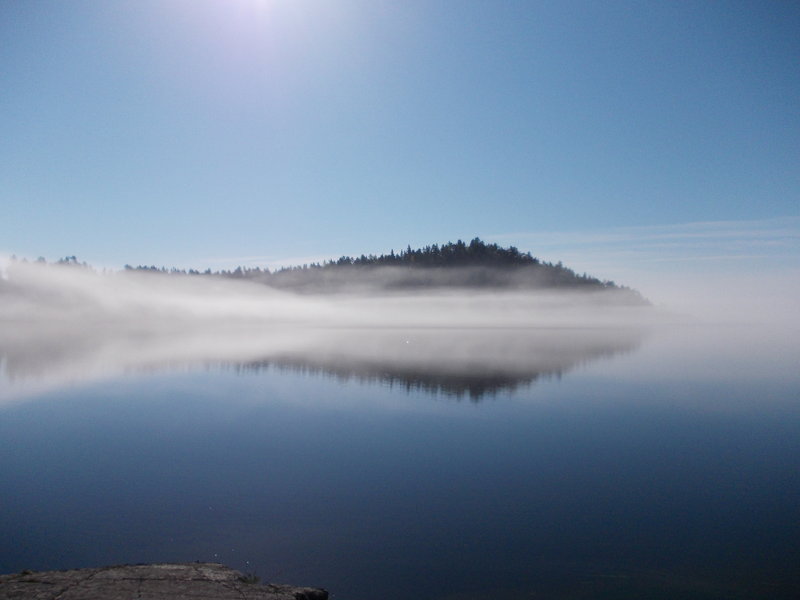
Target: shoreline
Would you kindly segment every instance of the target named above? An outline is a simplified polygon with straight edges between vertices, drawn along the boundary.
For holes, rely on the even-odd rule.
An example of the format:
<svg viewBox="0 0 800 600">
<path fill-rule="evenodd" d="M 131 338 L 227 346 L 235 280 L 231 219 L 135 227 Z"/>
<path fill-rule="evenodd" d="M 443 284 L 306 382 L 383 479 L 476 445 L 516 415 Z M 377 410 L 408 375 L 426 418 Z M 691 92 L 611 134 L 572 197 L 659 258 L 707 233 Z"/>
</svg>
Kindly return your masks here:
<svg viewBox="0 0 800 600">
<path fill-rule="evenodd" d="M 33 600 L 57 598 L 61 600 L 126 600 L 130 599 L 155 600 L 207 597 L 224 600 L 328 600 L 328 592 L 322 588 L 305 587 L 268 583 L 261 584 L 255 576 L 247 575 L 221 564 L 196 562 L 192 563 L 161 563 L 111 566 L 54 571 L 35 571 L 25 570 L 19 573 L 0 575 L 0 600 Z"/>
</svg>

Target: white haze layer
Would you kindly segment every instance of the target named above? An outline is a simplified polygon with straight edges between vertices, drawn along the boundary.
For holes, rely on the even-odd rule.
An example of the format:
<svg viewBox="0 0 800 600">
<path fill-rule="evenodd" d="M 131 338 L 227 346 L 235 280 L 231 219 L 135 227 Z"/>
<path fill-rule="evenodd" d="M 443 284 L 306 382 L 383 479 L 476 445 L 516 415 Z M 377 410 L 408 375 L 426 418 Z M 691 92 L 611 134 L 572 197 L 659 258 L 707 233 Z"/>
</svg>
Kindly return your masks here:
<svg viewBox="0 0 800 600">
<path fill-rule="evenodd" d="M 542 374 L 558 374 L 601 357 L 634 350 L 653 326 L 696 327 L 699 321 L 675 317 L 647 306 L 626 305 L 612 292 L 513 291 L 497 292 L 466 290 L 387 293 L 379 287 L 372 291 L 360 285 L 358 294 L 299 294 L 276 290 L 258 283 L 205 276 L 172 275 L 131 271 L 103 274 L 79 267 L 16 262 L 8 265 L 0 286 L 0 399 L 7 401 L 58 387 L 143 370 L 210 364 L 275 361 L 349 373 L 386 373 L 438 381 L 442 376 L 499 378 L 503 381 L 532 381 Z"/>
</svg>

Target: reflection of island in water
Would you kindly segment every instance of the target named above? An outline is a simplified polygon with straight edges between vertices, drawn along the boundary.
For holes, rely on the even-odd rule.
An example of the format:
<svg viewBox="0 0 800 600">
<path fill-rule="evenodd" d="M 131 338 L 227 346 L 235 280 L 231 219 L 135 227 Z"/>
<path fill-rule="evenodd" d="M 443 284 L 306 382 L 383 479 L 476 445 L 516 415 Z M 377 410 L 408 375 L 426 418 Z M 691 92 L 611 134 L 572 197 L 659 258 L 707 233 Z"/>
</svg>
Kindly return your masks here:
<svg viewBox="0 0 800 600">
<path fill-rule="evenodd" d="M 330 375 L 340 380 L 382 384 L 412 391 L 439 393 L 458 398 L 466 397 L 474 401 L 531 385 L 542 377 L 560 377 L 570 370 L 598 359 L 636 350 L 643 340 L 643 332 L 639 329 L 540 328 L 518 330 L 496 329 L 445 330 L 435 329 L 407 331 L 353 332 L 337 340 L 343 347 L 321 347 L 295 354 L 284 354 L 268 359 L 239 363 L 235 367 L 242 372 L 257 372 L 270 369 L 300 373 Z"/>
<path fill-rule="evenodd" d="M 70 383 L 106 378 L 127 373 L 213 365 L 234 365 L 241 373 L 273 369 L 296 372 L 328 374 L 343 380 L 371 381 L 423 391 L 476 399 L 529 385 L 544 376 L 559 376 L 582 364 L 636 349 L 644 337 L 641 328 L 473 328 L 323 329 L 228 327 L 189 332 L 173 327 L 140 332 L 99 328 L 89 332 L 64 331 L 48 328 L 46 333 L 17 329 L 15 336 L 6 331 L 0 338 L 0 372 L 5 390 L 29 386 L 42 389 L 57 388 Z"/>
</svg>

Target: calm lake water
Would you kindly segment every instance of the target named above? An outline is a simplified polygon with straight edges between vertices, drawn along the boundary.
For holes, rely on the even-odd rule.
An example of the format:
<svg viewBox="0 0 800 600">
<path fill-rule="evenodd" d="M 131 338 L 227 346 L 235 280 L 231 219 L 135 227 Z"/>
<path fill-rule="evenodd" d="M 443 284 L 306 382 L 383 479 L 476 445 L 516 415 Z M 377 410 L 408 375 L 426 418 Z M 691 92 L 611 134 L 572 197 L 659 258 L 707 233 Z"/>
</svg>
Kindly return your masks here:
<svg viewBox="0 0 800 600">
<path fill-rule="evenodd" d="M 217 561 L 272 581 L 325 587 L 341 599 L 616 598 L 797 598 L 800 593 L 800 372 L 797 331 L 702 327 L 685 325 L 646 332 L 599 333 L 563 329 L 532 333 L 391 332 L 389 338 L 412 357 L 470 347 L 485 348 L 485 360 L 424 361 L 386 359 L 335 361 L 335 352 L 311 357 L 296 355 L 238 362 L 154 364 L 88 377 L 69 372 L 68 349 L 40 357 L 7 351 L 2 362 L 5 399 L 0 406 L 0 572 L 59 569 L 121 563 Z M 509 337 L 508 370 L 493 362 Z"/>
</svg>

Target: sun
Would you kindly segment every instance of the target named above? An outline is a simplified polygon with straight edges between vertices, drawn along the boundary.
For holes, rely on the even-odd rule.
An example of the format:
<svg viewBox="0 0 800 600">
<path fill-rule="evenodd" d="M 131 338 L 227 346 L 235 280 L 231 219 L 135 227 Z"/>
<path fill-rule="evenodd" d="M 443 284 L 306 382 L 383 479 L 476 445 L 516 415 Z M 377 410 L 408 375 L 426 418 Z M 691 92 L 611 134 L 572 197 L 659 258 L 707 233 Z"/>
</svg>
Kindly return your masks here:
<svg viewBox="0 0 800 600">
<path fill-rule="evenodd" d="M 253 13 L 260 14 L 267 14 L 272 11 L 277 3 L 277 0 L 237 0 L 241 3 L 246 5 Z"/>
</svg>

